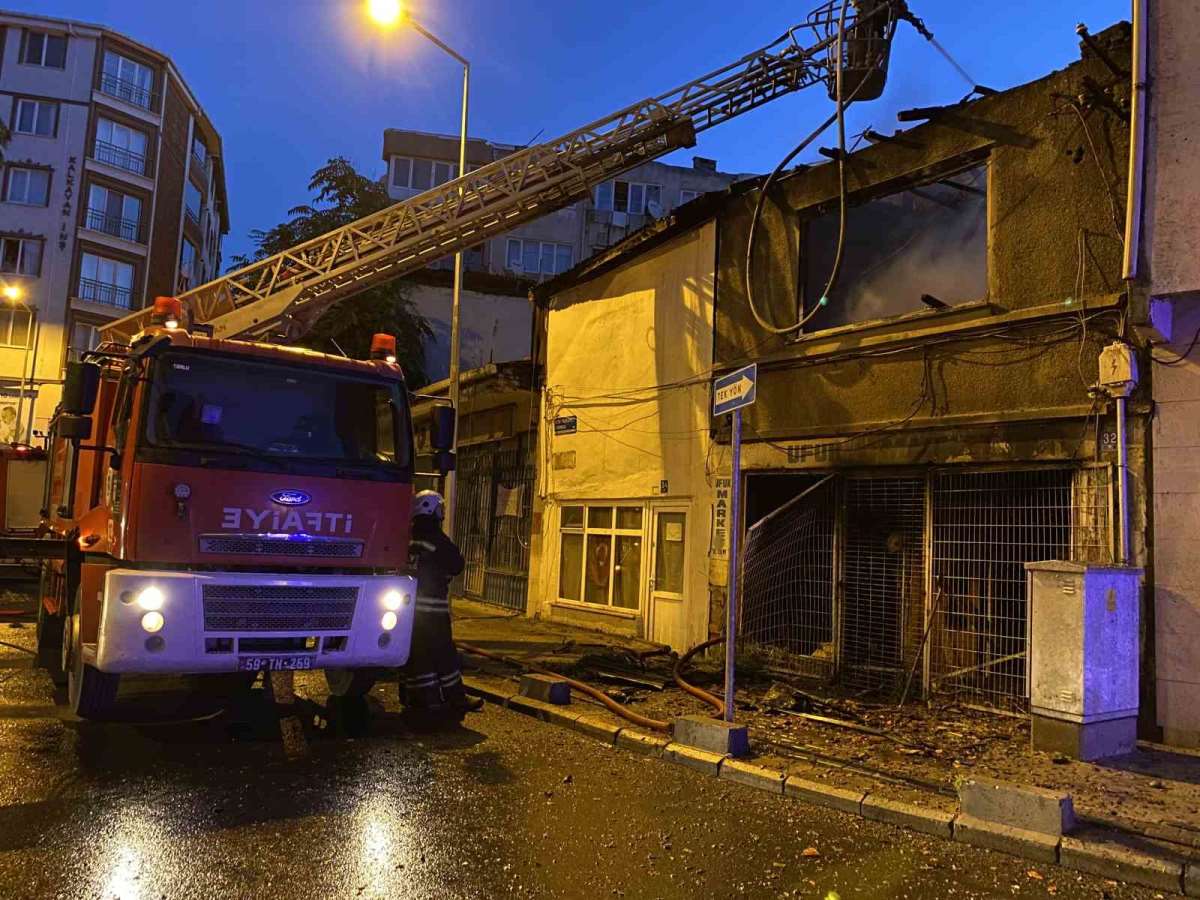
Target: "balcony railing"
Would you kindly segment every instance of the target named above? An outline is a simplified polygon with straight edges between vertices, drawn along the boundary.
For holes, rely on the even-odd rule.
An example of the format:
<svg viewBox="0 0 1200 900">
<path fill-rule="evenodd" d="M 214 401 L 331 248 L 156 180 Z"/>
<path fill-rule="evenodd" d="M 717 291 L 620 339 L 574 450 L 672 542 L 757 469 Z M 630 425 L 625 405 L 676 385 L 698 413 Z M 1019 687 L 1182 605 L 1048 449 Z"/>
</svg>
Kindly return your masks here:
<svg viewBox="0 0 1200 900">
<path fill-rule="evenodd" d="M 125 170 L 140 175 L 144 175 L 146 168 L 146 160 L 145 156 L 96 138 L 93 156 L 96 160 Z"/>
<path fill-rule="evenodd" d="M 205 185 L 207 185 L 208 177 L 207 162 L 195 153 L 191 153 L 191 169 Z"/>
<path fill-rule="evenodd" d="M 92 279 L 81 277 L 79 282 L 78 299 L 127 309 L 131 307 L 132 292 L 130 288 L 125 287 Z"/>
<path fill-rule="evenodd" d="M 107 214 L 103 211 L 89 208 L 86 212 L 85 228 L 98 231 L 133 242 L 139 241 L 139 222 L 121 217 Z"/>
<path fill-rule="evenodd" d="M 135 83 L 103 72 L 100 81 L 100 90 L 108 95 L 125 101 L 148 110 L 153 109 L 155 96 L 151 91 Z"/>
<path fill-rule="evenodd" d="M 189 220 L 199 227 L 200 224 L 200 215 L 197 211 L 193 211 L 190 207 L 185 204 L 185 214 L 188 220 Z"/>
</svg>

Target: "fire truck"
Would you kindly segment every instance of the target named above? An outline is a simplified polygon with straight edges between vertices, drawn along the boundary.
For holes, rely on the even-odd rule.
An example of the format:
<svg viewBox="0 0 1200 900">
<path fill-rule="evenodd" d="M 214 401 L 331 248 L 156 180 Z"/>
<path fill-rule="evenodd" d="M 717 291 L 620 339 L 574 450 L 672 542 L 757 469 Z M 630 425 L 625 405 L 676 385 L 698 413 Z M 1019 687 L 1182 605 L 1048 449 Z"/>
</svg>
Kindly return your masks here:
<svg viewBox="0 0 1200 900">
<path fill-rule="evenodd" d="M 825 84 L 842 112 L 846 97 L 869 99 L 882 93 L 892 39 L 899 20 L 915 21 L 903 0 L 827 0 L 803 22 L 766 46 L 661 96 L 650 98 L 552 141 L 522 150 L 396 205 L 105 326 L 101 348 L 68 367 L 61 404 L 51 424 L 44 510 L 44 562 L 38 626 L 39 663 L 67 685 L 71 707 L 81 717 L 102 719 L 111 711 L 122 676 L 177 673 L 249 680 L 262 670 L 324 669 L 333 694 L 363 694 L 379 670 L 404 664 L 410 649 L 415 589 L 407 565 L 413 457 L 408 388 L 394 358 L 394 340 L 376 335 L 370 360 L 351 360 L 290 346 L 330 305 L 589 196 L 596 184 L 678 148 L 694 146 L 696 133 L 810 85 Z M 454 410 L 439 407 L 432 442 L 443 474 L 452 468 Z"/>
</svg>

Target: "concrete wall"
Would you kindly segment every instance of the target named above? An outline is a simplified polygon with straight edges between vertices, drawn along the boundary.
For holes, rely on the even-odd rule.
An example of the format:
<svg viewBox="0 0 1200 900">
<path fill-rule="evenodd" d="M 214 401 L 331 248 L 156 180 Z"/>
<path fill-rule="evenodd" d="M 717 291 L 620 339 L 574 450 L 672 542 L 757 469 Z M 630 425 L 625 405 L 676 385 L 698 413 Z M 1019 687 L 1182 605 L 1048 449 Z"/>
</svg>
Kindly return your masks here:
<svg viewBox="0 0 1200 900">
<path fill-rule="evenodd" d="M 1200 327 L 1200 254 L 1196 253 L 1200 203 L 1200 78 L 1196 77 L 1195 49 L 1200 43 L 1200 5 L 1151 0 L 1149 24 L 1149 124 L 1147 137 L 1146 190 L 1141 284 L 1149 295 L 1157 336 L 1166 340 L 1155 353 L 1160 359 L 1175 360 L 1186 351 Z M 1151 372 L 1155 413 L 1153 433 L 1154 548 L 1153 571 L 1155 591 L 1154 618 L 1157 683 L 1157 718 L 1167 743 L 1200 747 L 1200 576 L 1196 561 L 1200 554 L 1200 382 L 1200 354 L 1195 353 L 1171 366 L 1154 365 Z"/>
<path fill-rule="evenodd" d="M 710 224 L 684 234 L 608 274 L 599 276 L 557 295 L 548 314 L 543 424 L 539 438 L 539 506 L 536 510 L 530 588 L 530 611 L 600 627 L 642 634 L 682 649 L 706 637 L 708 623 L 707 560 L 712 490 L 705 466 L 708 450 L 707 373 L 710 369 L 715 228 Z M 558 602 L 559 548 L 559 507 L 570 501 L 623 501 L 646 506 L 642 580 L 649 579 L 650 508 L 665 504 L 686 509 L 687 578 L 683 610 L 655 607 L 651 616 L 648 587 L 643 587 L 640 612 L 632 614 Z M 554 419 L 577 418 L 576 433 L 555 434 Z M 694 377 L 698 382 L 659 391 L 641 390 L 651 385 L 675 385 Z"/>
<path fill-rule="evenodd" d="M 465 288 L 462 295 L 461 326 L 461 367 L 463 371 L 481 367 L 490 362 L 501 363 L 530 357 L 532 317 L 531 306 L 527 297 Z M 410 299 L 418 311 L 428 320 L 434 335 L 424 348 L 426 375 L 431 383 L 449 377 L 450 326 L 452 303 L 452 290 L 449 286 L 409 282 L 406 288 Z"/>
</svg>

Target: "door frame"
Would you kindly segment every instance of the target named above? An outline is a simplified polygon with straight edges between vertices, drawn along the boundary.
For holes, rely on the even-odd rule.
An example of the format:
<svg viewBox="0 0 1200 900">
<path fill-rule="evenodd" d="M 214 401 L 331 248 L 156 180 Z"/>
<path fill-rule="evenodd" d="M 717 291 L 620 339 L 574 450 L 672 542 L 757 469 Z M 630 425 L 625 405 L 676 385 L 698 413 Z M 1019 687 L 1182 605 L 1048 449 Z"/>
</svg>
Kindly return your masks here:
<svg viewBox="0 0 1200 900">
<path fill-rule="evenodd" d="M 646 618 L 645 616 L 646 639 L 653 642 L 656 625 L 656 607 L 654 597 L 656 592 L 655 575 L 658 548 L 657 533 L 657 518 L 660 513 L 681 513 L 684 517 L 684 529 L 683 590 L 678 598 L 686 613 L 688 592 L 687 578 L 691 553 L 689 546 L 689 536 L 692 503 L 684 498 L 676 500 L 649 500 L 646 505 L 649 514 L 647 518 L 647 537 L 646 544 L 650 552 L 646 553 L 645 602 Z"/>
</svg>

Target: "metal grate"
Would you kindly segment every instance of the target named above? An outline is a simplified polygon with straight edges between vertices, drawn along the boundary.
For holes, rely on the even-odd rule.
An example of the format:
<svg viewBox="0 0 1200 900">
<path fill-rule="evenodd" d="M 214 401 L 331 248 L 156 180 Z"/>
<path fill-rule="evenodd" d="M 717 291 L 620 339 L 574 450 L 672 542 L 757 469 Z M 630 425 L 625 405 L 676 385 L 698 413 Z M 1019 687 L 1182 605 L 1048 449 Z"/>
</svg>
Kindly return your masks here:
<svg viewBox="0 0 1200 900">
<path fill-rule="evenodd" d="M 833 543 L 837 482 L 831 475 L 756 522 L 748 531 L 742 567 L 742 609 L 739 631 L 741 653 L 764 657 L 767 665 L 801 675 L 829 680 L 834 667 Z"/>
<path fill-rule="evenodd" d="M 932 499 L 933 583 L 931 610 L 935 623 L 930 636 L 929 687 L 932 692 L 1006 708 L 1025 708 L 1027 693 L 1027 603 L 1025 562 L 1059 559 L 1095 562 L 1112 562 L 1110 478 L 1107 468 L 973 472 L 943 472 L 935 475 Z"/>
<path fill-rule="evenodd" d="M 925 587 L 924 530 L 926 479 L 908 477 L 904 478 L 850 478 L 845 482 L 844 519 L 841 546 L 841 614 L 840 680 L 849 687 L 871 691 L 898 692 L 918 654 L 923 627 Z"/>
<path fill-rule="evenodd" d="M 361 540 L 309 537 L 303 539 L 286 535 L 241 535 L 212 534 L 201 536 L 199 540 L 200 551 L 206 553 L 240 555 L 264 555 L 307 558 L 361 558 L 364 546 Z"/>
<path fill-rule="evenodd" d="M 312 632 L 343 631 L 350 630 L 359 589 L 350 586 L 230 585 L 206 584 L 201 587 L 205 630 L 209 632 Z"/>
</svg>

